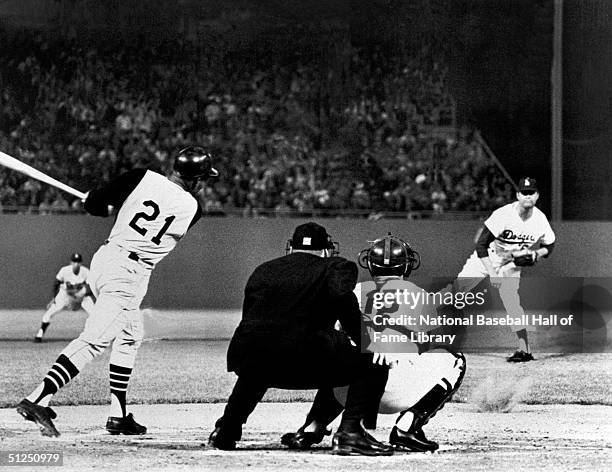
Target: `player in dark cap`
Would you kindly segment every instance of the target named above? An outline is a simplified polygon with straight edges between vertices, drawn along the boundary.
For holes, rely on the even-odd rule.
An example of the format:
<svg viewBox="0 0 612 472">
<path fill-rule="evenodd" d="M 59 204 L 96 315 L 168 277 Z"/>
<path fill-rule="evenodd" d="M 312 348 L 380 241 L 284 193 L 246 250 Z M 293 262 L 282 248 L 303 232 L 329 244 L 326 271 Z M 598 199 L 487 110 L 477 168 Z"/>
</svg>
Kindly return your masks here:
<svg viewBox="0 0 612 472">
<path fill-rule="evenodd" d="M 519 288 L 522 269 L 535 264 L 551 254 L 555 243 L 555 235 L 545 214 L 536 207 L 539 195 L 536 179 L 524 176 L 519 182 L 515 201 L 496 209 L 485 221 L 474 251 L 465 264 L 454 283 L 454 289 L 460 292 L 470 291 L 485 277 L 490 277 L 492 285 L 497 288 L 506 312 L 509 316 L 521 319 L 525 313 L 520 301 Z M 515 324 L 510 327 L 517 334 L 518 348 L 506 361 L 511 362 L 528 362 L 534 360 L 528 341 L 528 331 L 532 331 L 536 328 L 531 325 L 523 325 Z"/>
<path fill-rule="evenodd" d="M 318 390 L 309 418 L 309 423 L 327 425 L 344 410 L 332 393 L 335 386 L 349 385 L 347 400 L 339 428 L 333 438 L 333 454 L 392 455 L 394 448 L 371 437 L 363 427 L 374 423 L 388 374 L 388 366 L 375 364 L 373 354 L 362 354 L 359 346 L 361 313 L 354 291 L 358 273 L 356 264 L 338 256 L 337 246 L 323 227 L 315 223 L 307 223 L 297 227 L 287 246 L 287 255 L 264 263 L 255 269 L 246 284 L 242 319 L 231 340 L 227 354 L 228 370 L 236 373 L 238 377 L 222 417 L 217 421 L 209 442 L 214 448 L 233 450 L 242 433 L 242 426 L 269 388 Z M 333 328 L 339 320 L 345 332 Z"/>
<path fill-rule="evenodd" d="M 62 266 L 56 275 L 53 288 L 53 299 L 49 303 L 45 312 L 42 317 L 41 324 L 34 338 L 34 342 L 41 343 L 54 315 L 63 310 L 67 310 L 76 311 L 82 308 L 89 315 L 92 311 L 95 301 L 86 282 L 90 270 L 82 264 L 83 259 L 80 253 L 73 253 L 70 258 L 70 265 Z"/>
</svg>

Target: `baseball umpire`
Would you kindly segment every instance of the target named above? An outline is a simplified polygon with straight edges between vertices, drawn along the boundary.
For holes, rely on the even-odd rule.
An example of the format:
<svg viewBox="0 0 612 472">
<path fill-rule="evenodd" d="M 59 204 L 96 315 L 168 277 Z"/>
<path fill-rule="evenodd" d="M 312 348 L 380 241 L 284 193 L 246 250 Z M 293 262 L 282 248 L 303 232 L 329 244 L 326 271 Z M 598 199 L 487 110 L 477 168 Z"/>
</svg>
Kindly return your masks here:
<svg viewBox="0 0 612 472">
<path fill-rule="evenodd" d="M 228 370 L 239 375 L 223 414 L 209 438 L 209 444 L 218 449 L 233 450 L 241 437 L 242 427 L 268 388 L 295 389 L 318 389 L 317 397 L 330 400 L 315 402 L 330 411 L 315 411 L 316 416 L 336 418 L 343 407 L 333 399 L 333 386 L 349 385 L 346 404 L 339 428 L 333 438 L 333 453 L 343 455 L 355 454 L 376 456 L 393 454 L 393 448 L 378 441 L 367 433 L 363 425 L 364 420 L 371 423 L 375 419 L 388 374 L 388 366 L 375 363 L 373 354 L 362 354 L 359 347 L 350 339 L 360 341 L 360 310 L 354 293 L 358 272 L 356 264 L 338 256 L 335 244 L 323 226 L 310 222 L 297 227 L 287 247 L 287 255 L 264 263 L 255 269 L 247 282 L 243 306 L 242 319 L 231 340 L 227 353 Z M 346 332 L 333 329 L 337 321 L 341 322 Z"/>
<path fill-rule="evenodd" d="M 156 265 L 173 250 L 177 243 L 201 216 L 200 205 L 195 196 L 202 180 L 219 175 L 213 167 L 211 153 L 202 147 L 192 146 L 180 151 L 174 161 L 172 173 L 167 177 L 146 169 L 137 169 L 127 172 L 108 184 L 89 193 L 85 201 L 85 209 L 93 215 L 107 217 L 111 207 L 118 209 L 114 225 L 108 238 L 93 256 L 87 281 L 97 301 L 82 333 L 63 350 L 42 381 L 33 392 L 18 404 L 17 410 L 26 420 L 37 422 L 44 436 L 60 436 L 52 421 L 57 416 L 48 406 L 50 399 L 91 361 L 113 343 L 109 369 L 111 400 L 110 413 L 105 429 L 112 434 L 145 434 L 146 428 L 135 421 L 131 413 L 126 416 L 126 395 L 137 352 L 143 338 L 143 322 L 140 304 L 146 293 L 151 274 Z"/>
</svg>

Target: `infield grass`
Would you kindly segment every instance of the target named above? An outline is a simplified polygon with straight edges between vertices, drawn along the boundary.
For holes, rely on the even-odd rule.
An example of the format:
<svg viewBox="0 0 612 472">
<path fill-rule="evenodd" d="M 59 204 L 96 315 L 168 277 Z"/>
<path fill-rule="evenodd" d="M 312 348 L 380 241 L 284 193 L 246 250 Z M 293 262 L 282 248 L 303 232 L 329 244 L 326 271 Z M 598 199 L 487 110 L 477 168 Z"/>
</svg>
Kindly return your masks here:
<svg viewBox="0 0 612 472">
<path fill-rule="evenodd" d="M 228 341 L 190 340 L 160 340 L 144 342 L 139 352 L 128 395 L 129 403 L 183 403 L 226 402 L 236 377 L 226 371 L 225 357 Z M 453 401 L 470 402 L 473 391 L 488 378 L 498 379 L 529 379 L 529 387 L 523 398 L 523 403 L 538 404 L 599 404 L 612 405 L 612 354 L 594 354 L 540 355 L 536 361 L 524 364 L 509 364 L 504 360 L 505 353 L 467 354 L 468 370 L 463 384 Z M 13 406 L 39 383 L 68 341 L 51 341 L 36 345 L 28 341 L 4 341 L 0 342 L 0 356 L 3 368 L 0 377 L 0 407 Z M 55 396 L 54 405 L 104 404 L 109 402 L 107 371 L 109 351 L 88 366 L 67 386 Z M 307 401 L 313 399 L 314 391 L 290 391 L 271 389 L 264 399 L 268 401 Z"/>
</svg>

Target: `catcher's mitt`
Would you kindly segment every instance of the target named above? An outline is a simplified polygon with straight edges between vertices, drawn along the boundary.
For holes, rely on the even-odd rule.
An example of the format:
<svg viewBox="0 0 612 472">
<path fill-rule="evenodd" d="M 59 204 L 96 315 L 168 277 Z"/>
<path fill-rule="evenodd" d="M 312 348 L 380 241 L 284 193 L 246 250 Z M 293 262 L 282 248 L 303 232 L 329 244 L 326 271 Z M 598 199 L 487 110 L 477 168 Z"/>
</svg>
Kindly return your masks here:
<svg viewBox="0 0 612 472">
<path fill-rule="evenodd" d="M 512 253 L 513 261 L 515 265 L 520 267 L 525 266 L 532 266 L 536 263 L 537 259 L 537 255 L 536 251 L 525 249 L 526 250 L 517 251 Z"/>
</svg>

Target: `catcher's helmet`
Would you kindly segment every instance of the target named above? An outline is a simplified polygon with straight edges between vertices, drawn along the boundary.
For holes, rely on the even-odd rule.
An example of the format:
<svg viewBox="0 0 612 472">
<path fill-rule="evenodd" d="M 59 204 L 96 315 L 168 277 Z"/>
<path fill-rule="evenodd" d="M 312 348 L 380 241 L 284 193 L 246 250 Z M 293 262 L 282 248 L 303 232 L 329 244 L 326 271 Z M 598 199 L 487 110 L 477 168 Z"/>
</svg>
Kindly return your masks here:
<svg viewBox="0 0 612 472">
<path fill-rule="evenodd" d="M 212 154 L 204 148 L 199 146 L 190 146 L 181 150 L 178 154 L 175 159 L 173 168 L 179 175 L 182 179 L 191 180 L 202 179 L 208 177 L 216 177 L 220 174 L 212 165 Z"/>
<path fill-rule="evenodd" d="M 390 234 L 371 243 L 371 246 L 361 251 L 358 257 L 359 265 L 363 268 L 368 269 L 372 277 L 379 276 L 395 276 L 408 277 L 412 271 L 417 269 L 421 263 L 419 254 L 409 246 L 410 245 L 401 239 Z"/>
</svg>

